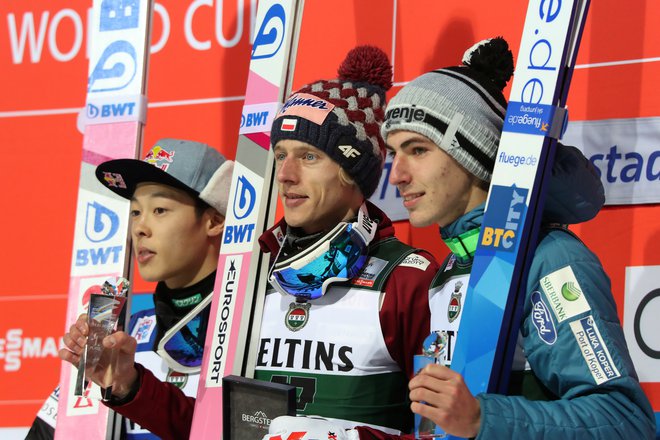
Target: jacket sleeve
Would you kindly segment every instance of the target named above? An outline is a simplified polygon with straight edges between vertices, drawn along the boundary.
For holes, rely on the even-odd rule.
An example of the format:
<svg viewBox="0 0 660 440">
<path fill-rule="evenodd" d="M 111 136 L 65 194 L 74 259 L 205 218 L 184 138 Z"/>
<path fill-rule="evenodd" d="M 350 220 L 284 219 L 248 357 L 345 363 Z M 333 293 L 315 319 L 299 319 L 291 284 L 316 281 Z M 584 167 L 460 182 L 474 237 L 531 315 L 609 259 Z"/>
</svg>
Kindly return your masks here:
<svg viewBox="0 0 660 440">
<path fill-rule="evenodd" d="M 191 429 L 195 398 L 186 396 L 179 388 L 171 384 L 163 382 L 156 378 L 151 371 L 136 363 L 140 384 L 139 390 L 134 398 L 129 402 L 122 405 L 107 405 L 113 410 L 136 423 L 165 440 L 174 439 L 188 438 Z"/>
<path fill-rule="evenodd" d="M 432 280 L 438 270 L 439 266 L 433 256 L 424 250 L 415 253 L 428 261 L 428 265 L 408 266 L 397 266 L 388 279 L 385 288 L 385 294 L 380 312 L 380 320 L 385 342 L 392 357 L 406 374 L 409 380 L 413 377 L 413 355 L 421 353 L 422 344 L 424 340 L 430 333 L 430 309 L 428 299 L 428 291 Z"/>
<path fill-rule="evenodd" d="M 536 250 L 529 274 L 521 328 L 527 360 L 535 376 L 560 399 L 552 401 L 532 401 L 520 396 L 506 396 L 490 394 L 479 394 L 482 416 L 481 429 L 477 439 L 505 438 L 557 438 L 572 439 L 595 438 L 621 438 L 652 439 L 655 435 L 655 421 L 651 407 L 639 384 L 624 338 L 610 286 L 610 282 L 599 261 L 575 236 L 564 230 L 554 230 L 544 236 Z"/>
</svg>

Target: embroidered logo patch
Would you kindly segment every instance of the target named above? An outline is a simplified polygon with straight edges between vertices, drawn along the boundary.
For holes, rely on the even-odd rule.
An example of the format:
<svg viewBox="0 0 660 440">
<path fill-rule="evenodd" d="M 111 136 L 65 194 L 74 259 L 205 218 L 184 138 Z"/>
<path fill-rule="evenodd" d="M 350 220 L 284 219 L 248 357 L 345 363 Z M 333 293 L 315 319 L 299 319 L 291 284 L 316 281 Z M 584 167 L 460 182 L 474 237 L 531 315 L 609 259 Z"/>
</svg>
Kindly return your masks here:
<svg viewBox="0 0 660 440">
<path fill-rule="evenodd" d="M 104 172 L 104 179 L 108 186 L 111 187 L 126 189 L 127 187 L 123 178 L 121 174 L 118 173 Z"/>
<path fill-rule="evenodd" d="M 157 145 L 153 147 L 145 157 L 144 161 L 153 165 L 165 171 L 168 169 L 170 163 L 172 163 L 175 152 L 174 150 L 168 151 Z"/>
<path fill-rule="evenodd" d="M 387 261 L 374 257 L 370 257 L 362 271 L 356 277 L 351 280 L 351 284 L 359 286 L 371 287 L 374 285 L 375 281 L 378 276 L 387 265 Z"/>
<path fill-rule="evenodd" d="M 548 345 L 552 345 L 556 342 L 557 334 L 548 306 L 544 302 L 540 292 L 536 291 L 531 294 L 532 308 L 532 321 L 537 330 L 538 334 L 542 341 Z"/>
<path fill-rule="evenodd" d="M 362 154 L 358 150 L 354 148 L 350 145 L 340 145 L 336 148 L 338 148 L 346 158 L 351 158 L 358 157 Z"/>
<path fill-rule="evenodd" d="M 202 297 L 201 293 L 198 293 L 186 298 L 176 299 L 178 298 L 172 298 L 172 302 L 175 307 L 179 308 L 183 308 L 192 306 L 198 304 L 202 301 Z"/>
<path fill-rule="evenodd" d="M 295 131 L 297 126 L 297 121 L 298 120 L 289 118 L 284 118 L 281 125 L 281 130 L 284 131 Z"/>
<path fill-rule="evenodd" d="M 430 261 L 424 257 L 418 254 L 414 253 L 407 256 L 400 264 L 400 266 L 417 268 L 423 271 L 430 265 Z"/>
<path fill-rule="evenodd" d="M 277 241 L 280 246 L 282 246 L 284 242 L 285 236 L 280 227 L 278 226 L 273 230 L 273 234 Z"/>
<path fill-rule="evenodd" d="M 155 318 L 152 316 L 147 316 L 139 318 L 133 329 L 131 336 L 135 338 L 138 344 L 144 343 L 148 342 L 154 330 L 155 330 L 156 322 Z"/>
<path fill-rule="evenodd" d="M 462 295 L 460 292 L 460 290 L 463 285 L 462 281 L 457 281 L 455 284 L 454 290 L 449 301 L 447 313 L 448 319 L 450 323 L 454 321 L 460 315 L 461 307 L 461 301 Z"/>
<path fill-rule="evenodd" d="M 336 107 L 331 103 L 314 95 L 303 93 L 296 93 L 289 98 L 283 105 L 277 117 L 298 116 L 319 125 L 322 125 L 329 113 Z"/>
<path fill-rule="evenodd" d="M 620 374 L 614 363 L 607 347 L 604 343 L 601 335 L 595 321 L 593 320 L 593 316 L 590 315 L 584 318 L 571 322 L 570 325 L 589 370 L 597 385 L 599 385 L 615 378 L 620 377 Z"/>
<path fill-rule="evenodd" d="M 589 311 L 590 307 L 574 274 L 570 266 L 566 266 L 540 279 L 539 282 L 542 290 L 548 300 L 551 307 L 559 323 L 585 312 Z"/>
<path fill-rule="evenodd" d="M 186 386 L 188 379 L 188 374 L 177 372 L 171 369 L 169 369 L 166 379 L 166 382 L 174 385 L 180 389 L 182 389 Z"/>
<path fill-rule="evenodd" d="M 307 324 L 309 317 L 309 310 L 312 304 L 308 303 L 300 303 L 292 302 L 289 306 L 289 310 L 285 317 L 285 324 L 288 329 L 292 331 L 297 331 L 303 328 Z"/>
<path fill-rule="evenodd" d="M 443 273 L 452 269 L 454 264 L 456 260 L 456 258 L 454 254 L 451 254 L 445 268 L 444 267 Z"/>
<path fill-rule="evenodd" d="M 567 282 L 562 286 L 561 291 L 562 295 L 566 300 L 571 301 L 575 301 L 579 299 L 582 293 L 577 283 Z"/>
</svg>

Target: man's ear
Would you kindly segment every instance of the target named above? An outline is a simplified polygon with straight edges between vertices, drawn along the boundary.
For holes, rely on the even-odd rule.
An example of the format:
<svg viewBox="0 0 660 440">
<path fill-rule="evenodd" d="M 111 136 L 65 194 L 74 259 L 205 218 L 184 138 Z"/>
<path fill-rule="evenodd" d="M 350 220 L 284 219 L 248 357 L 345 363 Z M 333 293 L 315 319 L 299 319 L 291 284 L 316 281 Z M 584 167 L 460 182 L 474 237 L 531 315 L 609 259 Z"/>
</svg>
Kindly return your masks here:
<svg viewBox="0 0 660 440">
<path fill-rule="evenodd" d="M 212 209 L 208 211 L 209 216 L 207 222 L 207 232 L 210 237 L 214 237 L 222 235 L 224 229 L 225 221 L 225 217 L 216 210 Z"/>
</svg>

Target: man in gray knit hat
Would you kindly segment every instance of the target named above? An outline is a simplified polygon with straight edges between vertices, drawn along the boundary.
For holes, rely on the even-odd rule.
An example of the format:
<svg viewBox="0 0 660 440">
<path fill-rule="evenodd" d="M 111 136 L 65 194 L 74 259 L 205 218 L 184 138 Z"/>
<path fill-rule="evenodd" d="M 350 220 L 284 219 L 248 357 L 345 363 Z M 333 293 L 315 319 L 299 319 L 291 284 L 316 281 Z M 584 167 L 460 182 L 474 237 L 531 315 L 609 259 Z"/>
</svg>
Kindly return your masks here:
<svg viewBox="0 0 660 440">
<path fill-rule="evenodd" d="M 440 353 L 436 363 L 427 366 L 409 383 L 412 411 L 436 423 L 447 433 L 462 437 L 483 439 L 504 438 L 653 438 L 655 432 L 653 411 L 640 386 L 624 340 L 608 278 L 596 256 L 563 226 L 546 224 L 542 229 L 526 283 L 524 308 L 508 395 L 480 394 L 473 397 L 461 376 L 450 369 L 453 348 L 450 343 Z M 431 71 L 408 83 L 390 102 L 381 132 L 393 157 L 390 182 L 398 187 L 413 226 L 439 225 L 442 238 L 451 251 L 430 288 L 431 330 L 442 336 L 456 338 L 478 239 L 507 104 L 501 91 L 513 73 L 513 58 L 505 40 L 497 38 L 479 43 L 466 53 L 462 65 Z M 603 204 L 602 186 L 589 163 L 576 148 L 558 146 L 543 219 L 563 224 L 589 220 Z M 557 295 L 568 287 L 579 295 Z M 588 342 L 585 333 L 596 337 Z"/>
</svg>

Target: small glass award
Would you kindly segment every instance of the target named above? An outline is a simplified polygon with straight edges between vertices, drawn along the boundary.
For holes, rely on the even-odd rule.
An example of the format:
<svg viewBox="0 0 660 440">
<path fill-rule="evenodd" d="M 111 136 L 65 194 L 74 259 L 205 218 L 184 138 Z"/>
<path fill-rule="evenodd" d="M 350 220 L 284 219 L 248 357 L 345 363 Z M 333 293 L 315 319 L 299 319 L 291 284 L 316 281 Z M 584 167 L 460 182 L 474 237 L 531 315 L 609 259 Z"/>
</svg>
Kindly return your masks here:
<svg viewBox="0 0 660 440">
<path fill-rule="evenodd" d="M 90 294 L 88 317 L 89 333 L 87 337 L 87 342 L 79 363 L 74 395 L 82 396 L 90 376 L 97 370 L 105 369 L 103 400 L 109 400 L 112 391 L 111 380 L 116 354 L 114 350 L 105 349 L 102 344 L 103 339 L 114 331 L 119 317 L 127 297 L 129 281 L 123 278 L 114 278 L 106 280 L 101 287 L 101 294 Z"/>
<path fill-rule="evenodd" d="M 444 365 L 446 363 L 448 335 L 445 331 L 433 332 L 423 341 L 422 354 L 414 356 L 414 372 L 419 373 L 426 365 L 439 363 Z M 449 436 L 431 420 L 425 417 L 415 414 L 415 439 L 424 439 L 445 438 Z"/>
</svg>

